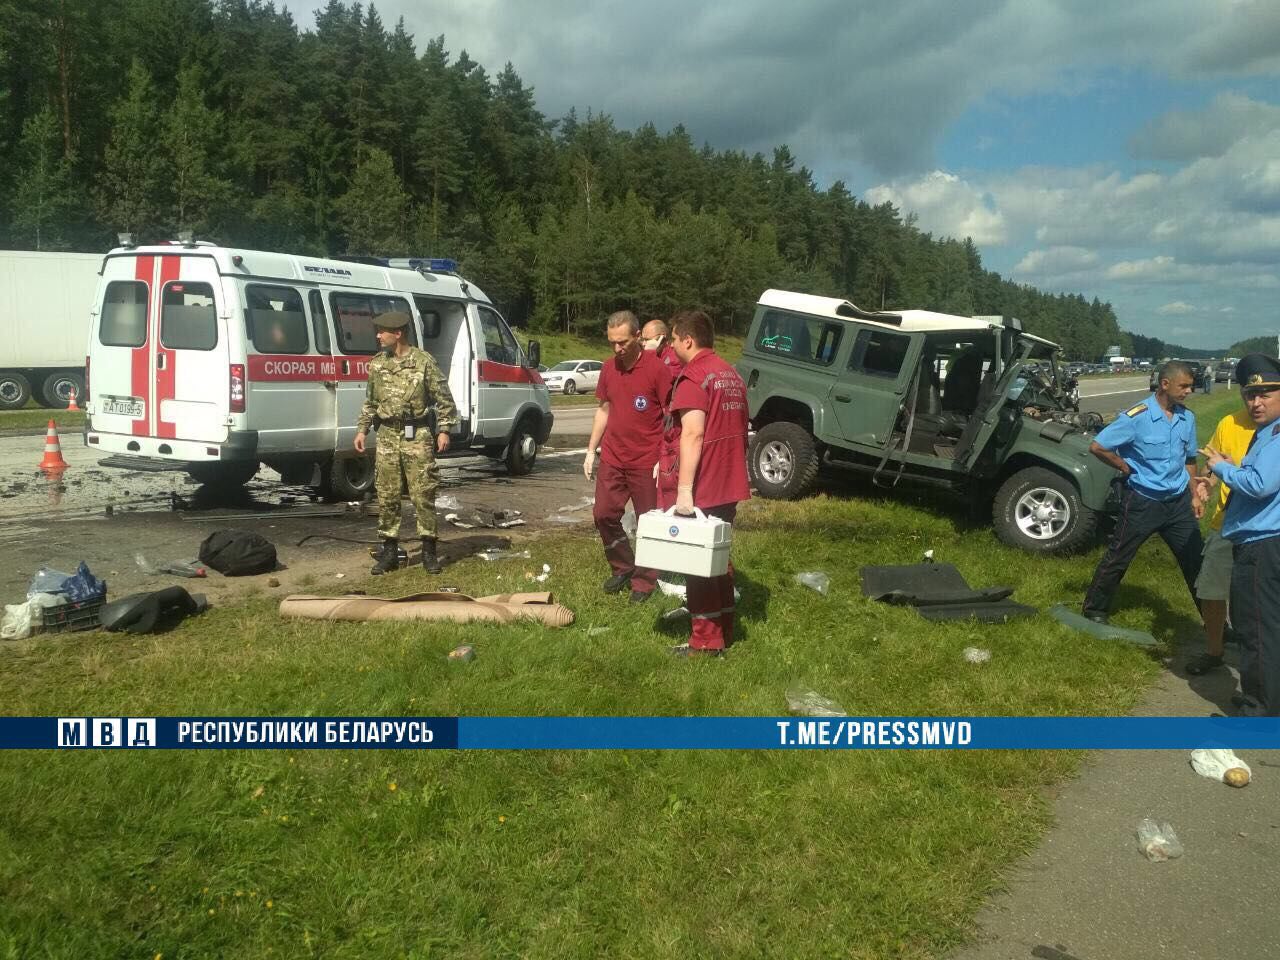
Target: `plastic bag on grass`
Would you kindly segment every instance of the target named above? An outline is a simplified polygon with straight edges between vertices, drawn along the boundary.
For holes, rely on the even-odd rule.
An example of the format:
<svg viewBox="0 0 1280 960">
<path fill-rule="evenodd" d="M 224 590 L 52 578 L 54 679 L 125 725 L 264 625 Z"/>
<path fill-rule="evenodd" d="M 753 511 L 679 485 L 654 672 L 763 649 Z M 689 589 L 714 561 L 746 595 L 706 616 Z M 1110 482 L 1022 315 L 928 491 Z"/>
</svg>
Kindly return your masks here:
<svg viewBox="0 0 1280 960">
<path fill-rule="evenodd" d="M 822 572 L 814 571 L 807 571 L 796 574 L 794 578 L 795 582 L 809 587 L 825 597 L 828 592 L 830 580 L 828 575 Z"/>
<path fill-rule="evenodd" d="M 28 598 L 25 603 L 13 605 L 5 605 L 3 617 L 0 621 L 0 639 L 18 640 L 27 638 L 39 630 L 43 623 L 42 609 L 62 604 L 65 598 L 58 594 L 46 593 L 37 593 Z"/>
<path fill-rule="evenodd" d="M 1140 823 L 1137 830 L 1137 841 L 1139 850 L 1152 862 L 1161 862 L 1182 856 L 1184 850 L 1171 825 L 1166 822 L 1158 823 L 1150 818 L 1145 818 Z"/>
<path fill-rule="evenodd" d="M 788 689 L 785 694 L 788 710 L 793 714 L 804 716 L 821 717 L 843 717 L 848 715 L 839 704 L 832 700 L 822 696 L 810 689 L 796 686 Z"/>
</svg>

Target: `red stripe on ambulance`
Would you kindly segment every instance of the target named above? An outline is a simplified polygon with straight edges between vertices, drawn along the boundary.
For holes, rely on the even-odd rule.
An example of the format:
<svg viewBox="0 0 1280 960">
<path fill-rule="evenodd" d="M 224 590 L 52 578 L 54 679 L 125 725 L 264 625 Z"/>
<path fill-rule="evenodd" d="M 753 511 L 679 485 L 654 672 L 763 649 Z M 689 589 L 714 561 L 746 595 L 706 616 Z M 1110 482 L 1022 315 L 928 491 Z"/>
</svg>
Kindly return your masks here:
<svg viewBox="0 0 1280 960">
<path fill-rule="evenodd" d="M 147 288 L 147 321 L 144 330 L 144 344 L 131 350 L 131 395 L 142 400 L 144 407 L 144 417 L 132 421 L 131 432 L 133 436 L 145 436 L 149 434 L 148 419 L 151 411 L 150 392 L 150 370 L 151 366 L 149 354 L 150 308 L 150 291 L 153 279 L 155 256 L 146 255 L 135 257 L 135 279 L 144 283 Z"/>
<path fill-rule="evenodd" d="M 176 375 L 177 353 L 171 350 L 165 350 L 163 343 L 157 340 L 157 356 L 164 355 L 165 359 L 163 365 L 158 363 L 155 373 L 156 394 L 155 398 L 156 436 L 167 439 L 177 438 L 177 423 L 162 420 L 164 401 L 176 398 Z M 163 321 L 163 294 L 165 285 L 179 279 L 181 270 L 182 258 L 178 256 L 163 256 L 161 260 L 161 269 L 156 300 L 158 323 Z"/>
</svg>

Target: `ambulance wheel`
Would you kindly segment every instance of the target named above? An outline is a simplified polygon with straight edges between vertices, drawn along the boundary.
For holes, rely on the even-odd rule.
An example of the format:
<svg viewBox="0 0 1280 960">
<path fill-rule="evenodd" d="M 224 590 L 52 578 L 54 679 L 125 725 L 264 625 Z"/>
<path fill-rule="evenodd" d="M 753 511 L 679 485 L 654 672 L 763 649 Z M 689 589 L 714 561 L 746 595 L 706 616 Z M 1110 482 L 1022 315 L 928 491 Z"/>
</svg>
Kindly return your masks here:
<svg viewBox="0 0 1280 960">
<path fill-rule="evenodd" d="M 322 471 L 322 489 L 325 496 L 337 500 L 351 501 L 362 499 L 365 494 L 373 489 L 375 476 L 374 461 L 371 456 L 356 456 L 358 457 L 336 458 Z"/>
<path fill-rule="evenodd" d="M 240 461 L 223 463 L 191 465 L 187 471 L 189 476 L 199 484 L 219 488 L 234 488 L 243 486 L 255 476 L 260 466 L 256 461 Z"/>
<path fill-rule="evenodd" d="M 509 474 L 513 476 L 521 476 L 529 474 L 533 470 L 538 450 L 538 443 L 534 430 L 534 421 L 527 417 L 519 422 L 514 431 L 507 448 L 505 463 Z"/>
<path fill-rule="evenodd" d="M 73 389 L 77 399 L 77 405 L 82 406 L 85 401 L 83 376 L 72 372 L 59 372 L 50 375 L 46 378 L 42 386 L 42 393 L 45 406 L 57 409 L 64 409 L 68 406 Z"/>
<path fill-rule="evenodd" d="M 766 425 L 753 435 L 748 452 L 748 463 L 751 483 L 764 498 L 792 500 L 802 497 L 812 489 L 817 477 L 820 461 L 817 445 L 811 434 L 802 425 L 784 421 L 778 421 Z"/>
<path fill-rule="evenodd" d="M 569 378 L 564 385 L 564 395 L 573 395 L 577 393 L 577 389 L 575 381 Z"/>
<path fill-rule="evenodd" d="M 31 387 L 29 381 L 22 375 L 16 372 L 6 371 L 0 371 L 0 409 L 19 409 L 26 406 L 31 396 Z"/>
</svg>

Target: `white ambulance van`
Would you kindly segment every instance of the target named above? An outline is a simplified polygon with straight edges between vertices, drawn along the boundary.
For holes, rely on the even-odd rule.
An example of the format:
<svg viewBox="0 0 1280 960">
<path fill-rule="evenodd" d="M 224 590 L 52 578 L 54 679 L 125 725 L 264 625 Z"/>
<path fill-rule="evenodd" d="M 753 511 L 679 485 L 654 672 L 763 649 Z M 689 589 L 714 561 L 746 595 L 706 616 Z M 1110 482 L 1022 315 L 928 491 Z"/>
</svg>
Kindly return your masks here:
<svg viewBox="0 0 1280 960">
<path fill-rule="evenodd" d="M 553 423 L 548 392 L 537 371 L 539 347 L 531 341 L 528 357 L 483 291 L 458 275 L 452 261 L 322 259 L 224 247 L 186 240 L 153 246 L 121 246 L 106 255 L 91 317 L 87 367 L 85 444 L 108 455 L 104 464 L 136 470 L 184 470 L 201 483 L 233 485 L 246 483 L 263 463 L 280 472 L 286 482 L 316 485 L 333 497 L 354 498 L 373 486 L 372 458 L 354 452 L 355 424 L 364 399 L 368 362 L 378 349 L 372 319 L 385 311 L 401 311 L 412 315 L 411 340 L 432 354 L 447 377 L 461 422 L 452 434 L 452 451 L 502 458 L 511 474 L 529 473 Z"/>
</svg>

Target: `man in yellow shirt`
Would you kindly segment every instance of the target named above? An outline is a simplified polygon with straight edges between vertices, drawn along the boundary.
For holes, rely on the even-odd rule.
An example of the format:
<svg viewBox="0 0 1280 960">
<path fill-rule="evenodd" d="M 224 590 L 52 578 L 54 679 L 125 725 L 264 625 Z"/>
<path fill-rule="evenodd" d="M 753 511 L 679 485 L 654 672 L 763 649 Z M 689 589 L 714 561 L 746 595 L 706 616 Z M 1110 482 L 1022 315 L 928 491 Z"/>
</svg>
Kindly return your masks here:
<svg viewBox="0 0 1280 960">
<path fill-rule="evenodd" d="M 1232 570 L 1233 550 L 1231 542 L 1222 537 L 1221 530 L 1230 488 L 1223 482 L 1217 486 L 1216 510 L 1210 524 L 1211 529 L 1203 548 L 1201 569 L 1195 584 L 1195 593 L 1198 600 L 1207 638 L 1207 650 L 1191 659 L 1185 665 L 1186 673 L 1198 676 L 1223 666 L 1224 637 Z M 1237 464 L 1243 460 L 1257 426 L 1244 406 L 1220 420 L 1208 445 L 1229 457 Z M 1208 496 L 1208 487 L 1201 488 Z"/>
</svg>

